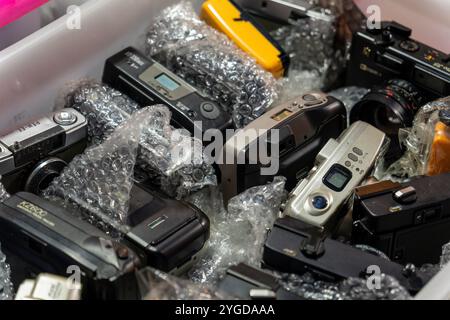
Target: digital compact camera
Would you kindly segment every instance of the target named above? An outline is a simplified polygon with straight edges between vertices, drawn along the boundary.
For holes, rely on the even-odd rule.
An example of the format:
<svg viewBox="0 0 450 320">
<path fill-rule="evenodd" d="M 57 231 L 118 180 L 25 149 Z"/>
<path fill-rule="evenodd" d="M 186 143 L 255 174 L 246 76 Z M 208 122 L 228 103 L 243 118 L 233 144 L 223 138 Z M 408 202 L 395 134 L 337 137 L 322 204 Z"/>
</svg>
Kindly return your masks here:
<svg viewBox="0 0 450 320">
<path fill-rule="evenodd" d="M 316 160 L 316 165 L 306 178 L 301 181 L 290 194 L 288 200 L 282 207 L 283 214 L 300 220 L 319 229 L 327 229 L 335 225 L 336 220 L 340 217 L 340 213 L 352 195 L 355 187 L 359 186 L 370 173 L 373 166 L 380 155 L 384 145 L 386 136 L 383 132 L 364 122 L 356 122 L 336 140 L 330 139 L 319 153 Z"/>
<path fill-rule="evenodd" d="M 301 274 L 310 272 L 327 281 L 338 281 L 349 278 L 366 278 L 373 274 L 374 270 L 379 270 L 380 273 L 390 275 L 399 281 L 401 285 L 412 293 L 417 293 L 427 282 L 430 278 L 411 266 L 404 266 L 368 252 L 359 249 L 328 237 L 322 238 L 322 249 L 319 254 L 313 255 L 304 250 L 303 244 L 311 237 L 310 226 L 299 220 L 289 217 L 277 219 L 273 228 L 269 233 L 264 248 L 263 261 L 266 266 L 282 272 Z"/>
<path fill-rule="evenodd" d="M 87 223 L 73 216 L 64 209 L 57 206 L 32 194 L 21 192 L 11 197 L 0 205 L 0 240 L 3 248 L 12 260 L 18 261 L 12 269 L 12 277 L 15 283 L 20 283 L 29 278 L 33 278 L 42 273 L 50 273 L 65 277 L 74 276 L 79 278 L 83 287 L 83 299 L 137 299 L 137 285 L 134 272 L 140 265 L 139 257 L 128 247 L 111 239 L 105 234 Z"/>
<path fill-rule="evenodd" d="M 72 160 L 74 156 L 83 152 L 87 143 L 87 121 L 83 115 L 73 109 L 64 109 L 55 112 L 48 116 L 31 123 L 7 135 L 0 138 L 0 174 L 5 188 L 9 193 L 13 194 L 19 191 L 25 191 L 38 194 L 47 187 L 54 178 L 58 176 L 65 166 Z"/>
<path fill-rule="evenodd" d="M 446 54 L 410 38 L 412 30 L 395 22 L 382 22 L 380 28 L 363 26 L 361 30 L 355 33 L 353 39 L 350 62 L 348 69 L 347 84 L 373 88 L 362 100 L 355 105 L 351 112 L 350 118 L 351 122 L 360 120 L 370 123 L 394 138 L 387 157 L 395 160 L 403 153 L 397 137 L 399 128 L 410 127 L 419 108 L 426 103 L 438 98 L 450 95 L 450 55 Z"/>
<path fill-rule="evenodd" d="M 412 263 L 419 265 L 432 263 L 438 264 L 442 253 L 442 246 L 450 241 L 450 173 L 431 177 L 421 177 L 402 184 L 386 181 L 357 188 L 355 194 L 353 213 L 354 226 L 352 236 L 353 242 L 359 244 L 366 244 L 378 249 L 383 252 L 393 260 L 403 264 Z"/>
<path fill-rule="evenodd" d="M 161 103 L 167 105 L 172 113 L 172 124 L 179 128 L 184 128 L 194 134 L 196 129 L 200 134 L 210 129 L 224 130 L 232 126 L 230 115 L 214 102 L 206 98 L 196 89 L 159 63 L 146 56 L 133 48 L 129 47 L 110 58 L 106 62 L 103 78 L 103 82 L 127 95 L 143 107 Z"/>
<path fill-rule="evenodd" d="M 264 185 L 276 175 L 281 175 L 287 178 L 286 188 L 290 190 L 295 187 L 298 181 L 306 176 L 313 166 L 316 156 L 329 139 L 338 137 L 346 128 L 346 110 L 343 104 L 334 98 L 321 93 L 313 92 L 294 99 L 269 110 L 263 115 L 238 132 L 227 141 L 219 157 L 221 162 L 220 167 L 225 202 L 249 188 L 258 185 Z M 278 165 L 278 170 L 273 174 L 262 173 L 261 169 L 272 165 Z M 259 156 L 266 148 L 268 158 L 264 160 Z"/>
</svg>

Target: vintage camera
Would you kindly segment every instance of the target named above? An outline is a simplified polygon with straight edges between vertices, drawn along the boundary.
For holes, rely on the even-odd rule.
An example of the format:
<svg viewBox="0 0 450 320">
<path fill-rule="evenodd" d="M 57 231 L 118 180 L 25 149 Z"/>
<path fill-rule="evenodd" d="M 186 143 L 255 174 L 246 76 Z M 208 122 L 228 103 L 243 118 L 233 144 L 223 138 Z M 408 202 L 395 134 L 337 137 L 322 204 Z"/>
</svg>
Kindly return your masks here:
<svg viewBox="0 0 450 320">
<path fill-rule="evenodd" d="M 186 202 L 167 198 L 163 196 L 144 184 L 135 184 L 131 192 L 130 207 L 127 226 L 128 224 L 129 230 L 124 236 L 125 243 L 136 251 L 144 264 L 166 272 L 180 274 L 190 267 L 205 244 L 209 237 L 209 219 L 200 209 Z"/>
<path fill-rule="evenodd" d="M 412 293 L 416 293 L 425 285 L 429 278 L 411 266 L 403 266 L 394 262 L 327 237 L 322 238 L 322 250 L 316 255 L 304 250 L 303 245 L 312 235 L 310 226 L 299 220 L 290 217 L 286 217 L 277 220 L 266 241 L 264 248 L 263 260 L 266 266 L 282 272 L 301 274 L 311 272 L 327 281 L 337 281 L 353 277 L 367 277 L 371 275 L 371 267 L 378 267 L 380 272 L 394 277 L 408 290 Z"/>
<path fill-rule="evenodd" d="M 283 289 L 280 285 L 276 277 L 267 271 L 255 268 L 246 264 L 241 263 L 228 269 L 225 276 L 218 285 L 219 290 L 221 290 L 237 298 L 248 300 L 303 300 L 301 297 Z"/>
<path fill-rule="evenodd" d="M 182 79 L 157 62 L 147 57 L 133 48 L 127 48 L 107 60 L 104 71 L 103 82 L 127 95 L 143 107 L 160 103 L 167 105 L 170 109 L 172 113 L 172 119 L 173 125 L 179 128 L 185 128 L 194 135 L 195 131 L 202 133 L 209 129 L 225 130 L 227 128 L 231 127 L 231 118 L 219 105 L 203 96 L 197 90 Z"/>
<path fill-rule="evenodd" d="M 404 264 L 409 263 L 420 265 L 431 263 L 435 264 L 439 263 L 443 245 L 450 241 L 450 191 L 450 173 L 431 177 L 421 177 L 402 184 L 386 181 L 357 188 L 355 192 L 355 198 L 353 212 L 354 227 L 352 237 L 354 243 L 367 244 L 382 251 L 394 261 Z"/>
<path fill-rule="evenodd" d="M 73 109 L 64 109 L 31 123 L 5 136 L 0 139 L 0 174 L 2 178 L 2 182 L 9 193 L 15 193 L 19 191 L 25 191 L 38 194 L 47 187 L 54 178 L 58 176 L 65 166 L 72 160 L 74 156 L 83 152 L 87 142 L 87 121 L 83 115 Z"/>
<path fill-rule="evenodd" d="M 274 77 L 279 78 L 288 74 L 290 60 L 289 56 L 275 39 L 246 11 L 238 5 L 235 1 L 229 0 L 207 0 L 202 4 L 200 16 L 204 20 L 211 26 L 227 35 L 238 47 L 254 58 L 261 67 L 274 75 Z"/>
<path fill-rule="evenodd" d="M 337 141 L 331 138 L 319 153 L 316 160 L 316 166 L 310 173 L 307 178 L 303 179 L 291 193 L 287 201 L 282 207 L 283 214 L 293 217 L 320 229 L 327 229 L 335 224 L 344 206 L 348 201 L 354 190 L 369 174 L 375 162 L 380 155 L 384 145 L 386 136 L 383 132 L 364 122 L 355 122 Z"/>
<path fill-rule="evenodd" d="M 351 115 L 351 122 L 359 120 L 369 122 L 394 138 L 388 156 L 396 160 L 401 154 L 402 150 L 397 138 L 399 128 L 411 126 L 416 113 L 424 104 L 437 98 L 450 95 L 450 55 L 444 53 L 416 41 L 410 38 L 412 30 L 395 22 L 383 22 L 380 28 L 374 28 L 370 29 L 366 26 L 354 34 L 347 80 L 347 85 L 357 85 L 374 89 L 353 108 Z"/>
<path fill-rule="evenodd" d="M 306 176 L 313 166 L 315 157 L 329 139 L 338 137 L 346 127 L 346 110 L 343 104 L 339 101 L 322 93 L 310 93 L 271 109 L 237 133 L 227 141 L 219 157 L 223 164 L 219 165 L 221 172 L 224 197 L 225 201 L 253 186 L 266 184 L 274 175 L 281 175 L 288 178 L 286 188 L 290 190 L 295 187 L 298 181 Z M 275 163 L 279 163 L 279 171 L 273 175 L 261 175 L 261 169 Z M 264 164 L 258 155 L 263 144 L 268 152 L 273 152 L 269 156 L 270 164 Z M 278 133 L 278 137 L 273 135 L 274 131 Z"/>
<path fill-rule="evenodd" d="M 15 264 L 12 269 L 12 276 L 15 283 L 20 283 L 26 279 L 33 278 L 39 274 L 45 272 L 68 277 L 79 270 L 83 289 L 83 298 L 104 299 L 120 299 L 137 298 L 137 285 L 134 273 L 135 269 L 141 265 L 137 256 L 130 248 L 111 239 L 105 234 L 61 208 L 30 193 L 21 192 L 13 196 L 0 205 L 0 239 L 3 248 L 13 260 L 21 262 Z"/>
</svg>

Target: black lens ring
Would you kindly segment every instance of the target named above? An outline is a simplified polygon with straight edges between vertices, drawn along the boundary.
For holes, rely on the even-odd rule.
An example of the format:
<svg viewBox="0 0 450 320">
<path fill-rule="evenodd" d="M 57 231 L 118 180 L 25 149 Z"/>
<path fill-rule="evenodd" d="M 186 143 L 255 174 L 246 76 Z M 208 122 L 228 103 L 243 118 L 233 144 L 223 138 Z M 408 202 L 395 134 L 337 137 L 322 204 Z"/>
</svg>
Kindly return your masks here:
<svg viewBox="0 0 450 320">
<path fill-rule="evenodd" d="M 25 184 L 24 190 L 31 193 L 36 194 L 40 194 L 42 190 L 42 182 L 43 182 L 50 177 L 56 178 L 55 177 L 59 176 L 62 171 L 67 165 L 67 163 L 61 159 L 57 158 L 48 158 L 41 161 L 32 169 L 30 174 Z"/>
</svg>

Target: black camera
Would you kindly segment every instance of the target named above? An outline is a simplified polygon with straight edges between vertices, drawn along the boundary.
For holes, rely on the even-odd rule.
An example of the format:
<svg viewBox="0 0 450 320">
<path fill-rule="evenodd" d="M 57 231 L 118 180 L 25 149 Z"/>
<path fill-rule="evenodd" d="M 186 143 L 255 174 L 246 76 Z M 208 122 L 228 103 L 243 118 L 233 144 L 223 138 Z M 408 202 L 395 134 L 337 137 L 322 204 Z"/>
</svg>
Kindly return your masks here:
<svg viewBox="0 0 450 320">
<path fill-rule="evenodd" d="M 63 109 L 43 118 L 33 122 L 7 135 L 0 138 L 0 174 L 6 190 L 13 194 L 20 191 L 25 191 L 40 194 L 76 155 L 84 151 L 87 141 L 87 121 L 83 115 L 73 109 Z"/>
<path fill-rule="evenodd" d="M 127 95 L 143 107 L 160 103 L 167 105 L 173 113 L 172 118 L 173 125 L 179 128 L 185 128 L 193 134 L 195 130 L 202 133 L 209 129 L 213 129 L 224 130 L 231 127 L 231 117 L 217 104 L 201 95 L 197 90 L 182 79 L 157 62 L 147 57 L 133 48 L 127 48 L 107 60 L 104 71 L 103 82 Z"/>
<path fill-rule="evenodd" d="M 241 299 L 250 300 L 305 300 L 300 297 L 282 288 L 276 276 L 273 275 L 266 270 L 262 270 L 242 263 L 240 264 L 229 268 L 225 276 L 221 281 L 218 286 L 219 289 L 231 295 Z"/>
<path fill-rule="evenodd" d="M 29 278 L 33 278 L 44 272 L 68 277 L 79 268 L 84 298 L 103 299 L 137 299 L 137 284 L 134 272 L 140 265 L 139 258 L 130 248 L 111 239 L 105 234 L 89 224 L 74 217 L 69 212 L 46 201 L 33 194 L 21 192 L 13 196 L 0 205 L 0 239 L 2 247 L 13 261 L 19 261 L 12 268 L 12 276 L 15 283 L 20 283 Z"/>
<path fill-rule="evenodd" d="M 402 264 L 409 263 L 420 265 L 431 263 L 435 264 L 439 262 L 442 251 L 442 246 L 450 241 L 450 177 L 449 173 L 431 177 L 421 177 L 404 184 L 395 183 L 388 181 L 362 187 L 356 188 L 353 215 L 354 225 L 352 237 L 354 243 L 367 244 L 382 251 L 393 260 Z"/>
<path fill-rule="evenodd" d="M 370 276 L 370 266 L 376 266 L 383 273 L 394 277 L 407 289 L 412 293 L 418 292 L 426 283 L 428 278 L 419 271 L 404 266 L 368 252 L 363 251 L 359 249 L 328 237 L 323 238 L 311 231 L 311 227 L 298 220 L 288 217 L 277 220 L 267 239 L 264 248 L 263 261 L 266 266 L 282 272 L 301 274 L 311 272 L 327 281 L 339 281 L 350 277 L 363 278 Z M 312 237 L 317 237 L 320 243 L 320 249 L 312 250 L 304 244 L 309 242 Z"/>
<path fill-rule="evenodd" d="M 438 98 L 450 95 L 450 55 L 444 53 L 411 39 L 412 30 L 395 22 L 382 22 L 380 28 L 369 28 L 365 26 L 359 31 L 354 34 L 347 77 L 347 84 L 373 88 L 351 111 L 350 120 L 354 122 L 359 120 L 367 122 L 382 130 L 394 138 L 387 158 L 399 158 L 402 150 L 397 138 L 399 128 L 411 126 L 415 115 L 419 108 L 428 102 Z"/>
<path fill-rule="evenodd" d="M 124 243 L 133 248 L 141 258 L 142 264 L 167 272 L 178 274 L 183 272 L 190 267 L 205 244 L 209 237 L 209 219 L 200 209 L 186 202 L 166 198 L 143 184 L 135 184 L 131 192 L 130 207 L 128 219 L 129 232 L 124 235 Z"/>
</svg>

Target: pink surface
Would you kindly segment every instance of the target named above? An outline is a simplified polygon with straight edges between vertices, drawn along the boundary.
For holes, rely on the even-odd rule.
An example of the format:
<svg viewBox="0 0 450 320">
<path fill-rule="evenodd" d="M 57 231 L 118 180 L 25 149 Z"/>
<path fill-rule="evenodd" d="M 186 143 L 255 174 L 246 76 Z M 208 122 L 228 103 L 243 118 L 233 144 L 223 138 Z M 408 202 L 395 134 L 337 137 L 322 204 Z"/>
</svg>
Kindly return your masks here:
<svg viewBox="0 0 450 320">
<path fill-rule="evenodd" d="M 394 20 L 407 26 L 413 30 L 413 38 L 417 40 L 442 51 L 446 53 L 450 53 L 450 0 L 354 0 L 359 6 L 365 12 L 369 5 L 378 5 L 381 10 L 382 20 Z"/>
<path fill-rule="evenodd" d="M 38 7 L 49 1 L 47 0 L 0 0 L 0 28 L 16 20 Z"/>
</svg>

